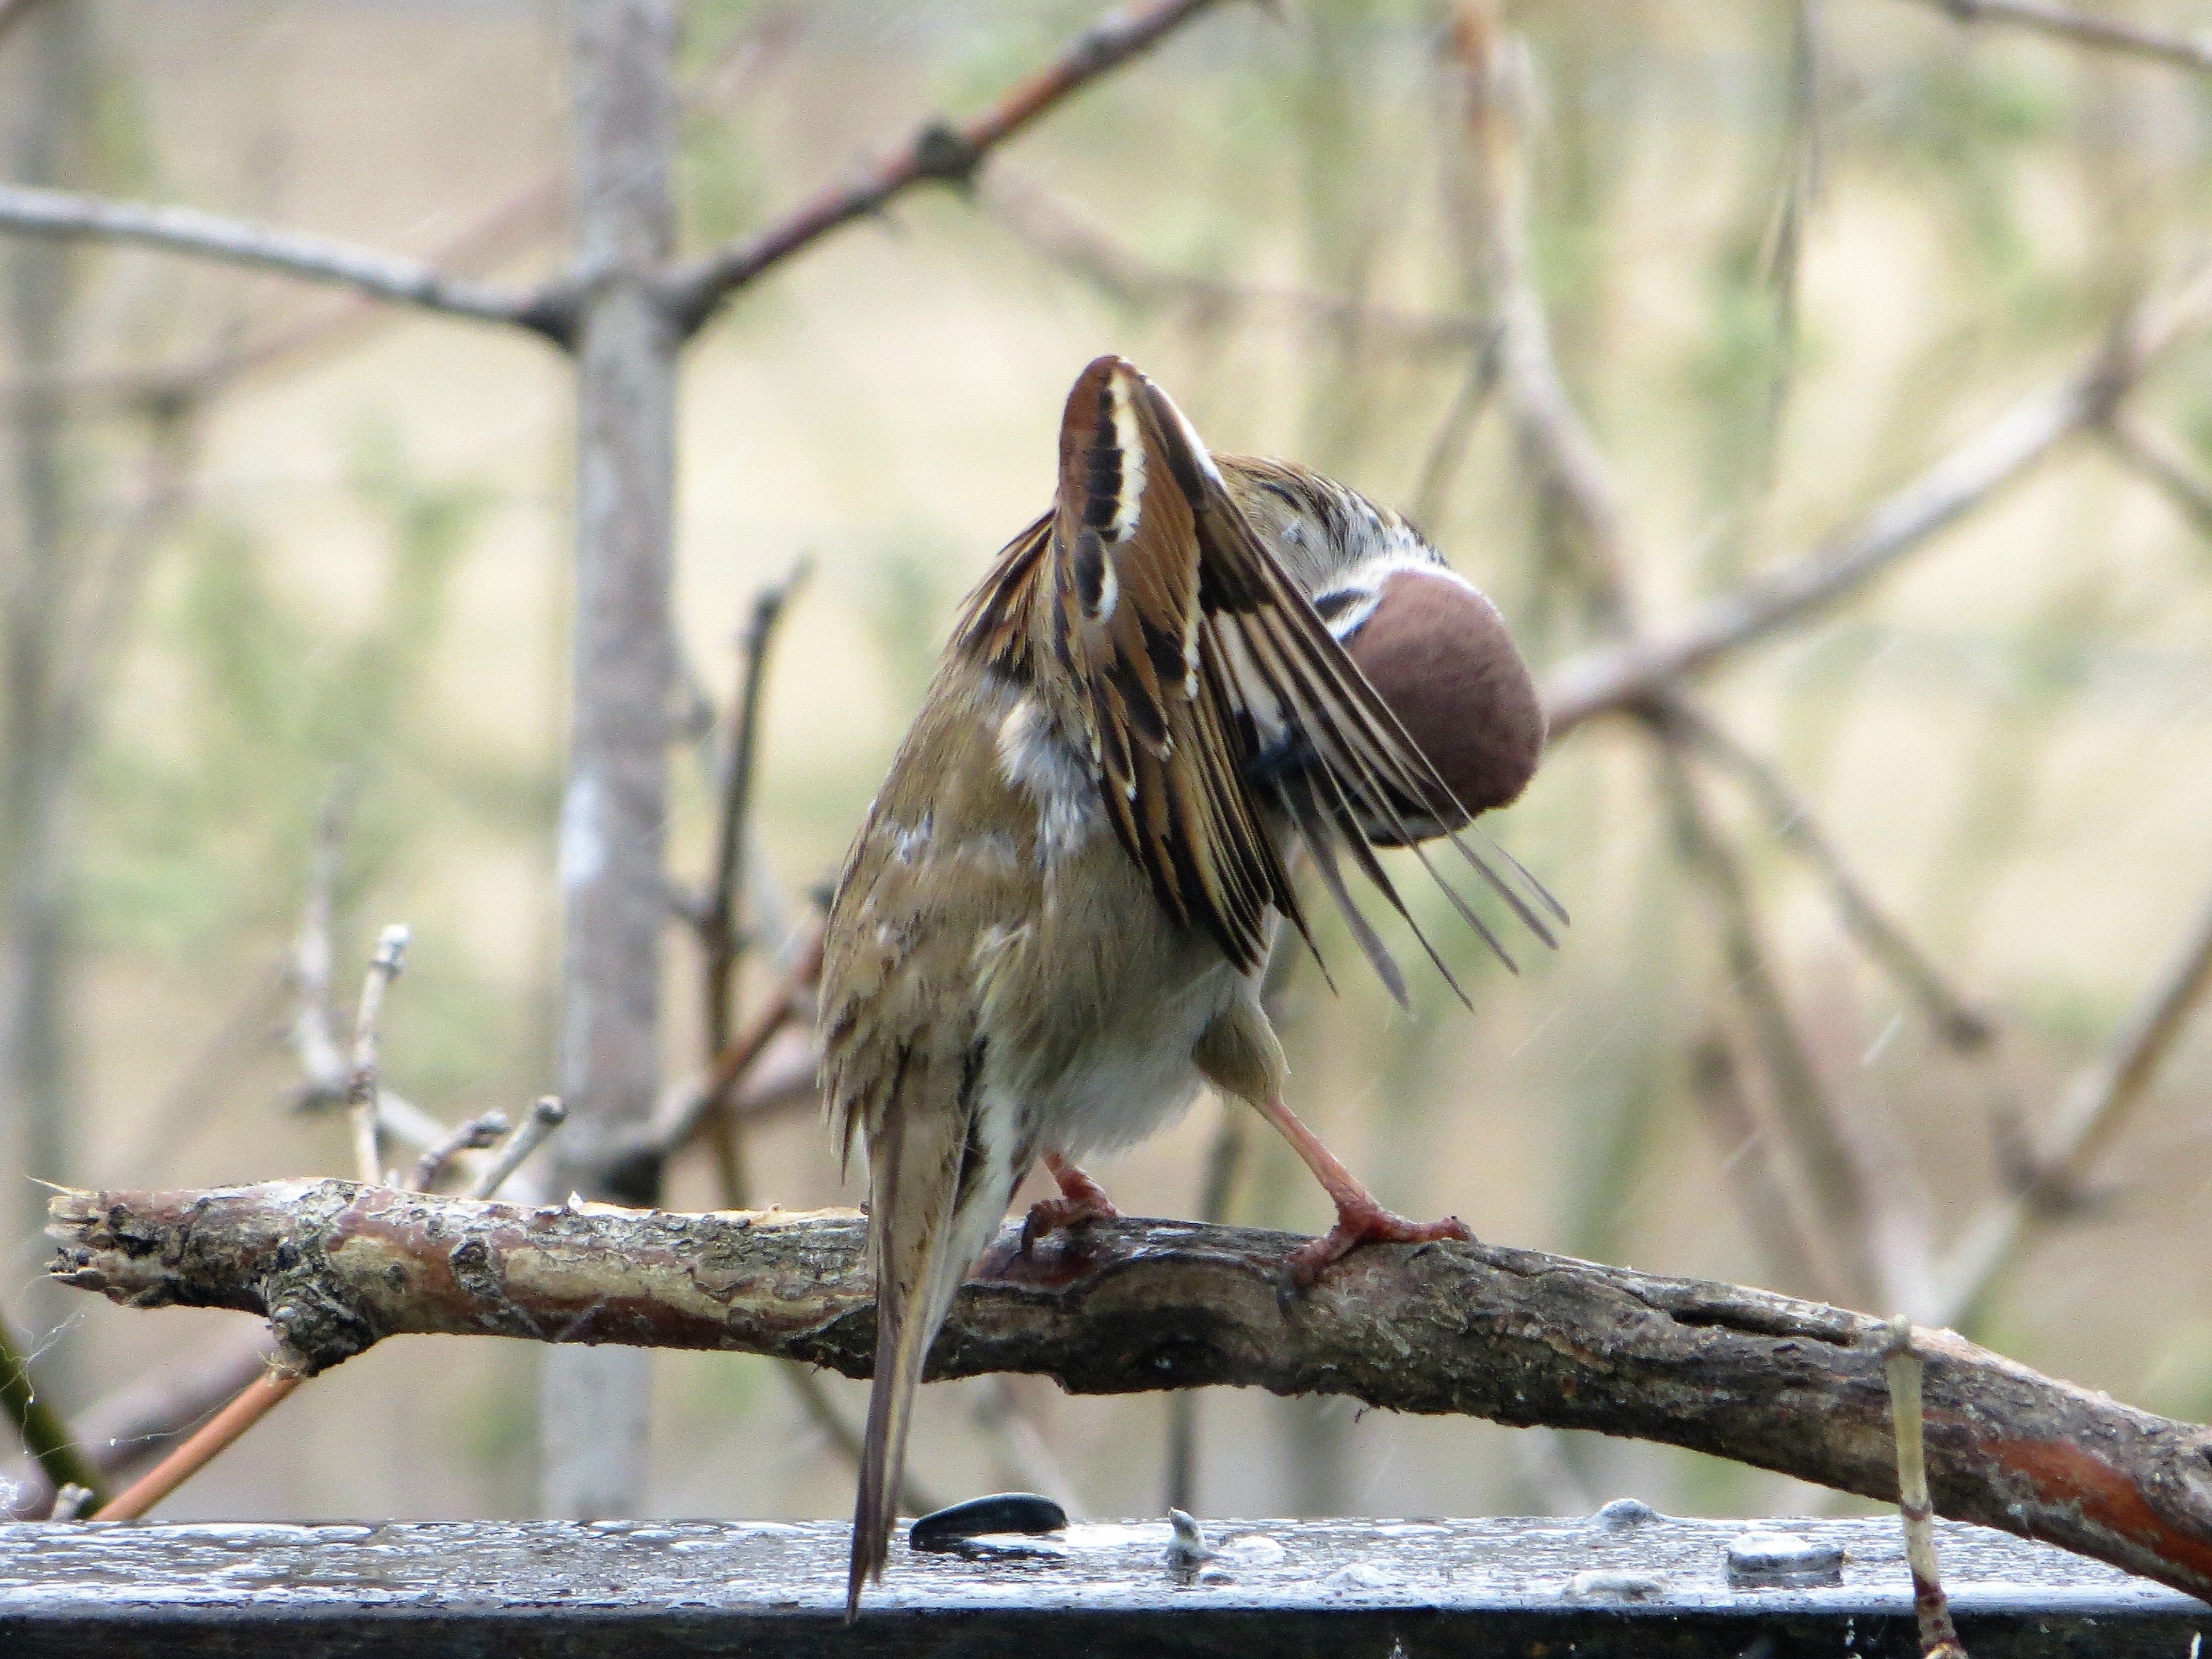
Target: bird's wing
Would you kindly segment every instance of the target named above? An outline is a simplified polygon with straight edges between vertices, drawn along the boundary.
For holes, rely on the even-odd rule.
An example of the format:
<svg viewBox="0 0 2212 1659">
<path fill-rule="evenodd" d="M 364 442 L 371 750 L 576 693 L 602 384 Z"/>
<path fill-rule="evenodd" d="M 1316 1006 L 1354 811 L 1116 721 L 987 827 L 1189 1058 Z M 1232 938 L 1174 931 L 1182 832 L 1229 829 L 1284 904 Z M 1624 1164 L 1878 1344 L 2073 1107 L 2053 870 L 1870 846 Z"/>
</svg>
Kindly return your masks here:
<svg viewBox="0 0 2212 1659">
<path fill-rule="evenodd" d="M 1094 361 L 1071 392 L 1061 428 L 1060 487 L 1048 538 L 1052 575 L 1051 647 L 1080 690 L 1079 708 L 1109 819 L 1170 915 L 1209 930 L 1239 968 L 1255 969 L 1265 944 L 1264 910 L 1272 902 L 1311 940 L 1263 807 L 1274 805 L 1297 824 L 1356 939 L 1395 997 L 1405 1000 L 1404 977 L 1354 903 L 1336 861 L 1340 848 L 1410 925 L 1413 918 L 1358 830 L 1355 809 L 1394 816 L 1407 800 L 1451 811 L 1450 793 L 1232 498 L 1206 448 L 1170 400 L 1124 359 Z M 1290 776 L 1255 778 L 1257 761 L 1291 736 L 1321 763 Z M 1504 957 L 1495 936 L 1438 877 L 1462 915 Z M 1415 933 L 1449 981 L 1450 973 L 1416 926 Z"/>
<path fill-rule="evenodd" d="M 1000 978 L 1025 972 L 1026 921 L 1039 908 L 1036 860 L 999 855 L 1015 821 L 1013 797 L 995 767 L 990 732 L 955 685 L 940 681 L 896 761 L 842 875 L 825 933 L 821 1018 L 823 1091 L 842 1146 L 864 1132 L 868 1147 L 871 1255 L 878 1292 L 878 1340 L 848 1579 L 848 1612 L 885 1562 L 913 1400 L 930 1346 L 964 1277 L 1003 1218 L 1030 1155 L 1014 1103 L 985 1087 L 987 1050 L 981 1013 Z"/>
</svg>

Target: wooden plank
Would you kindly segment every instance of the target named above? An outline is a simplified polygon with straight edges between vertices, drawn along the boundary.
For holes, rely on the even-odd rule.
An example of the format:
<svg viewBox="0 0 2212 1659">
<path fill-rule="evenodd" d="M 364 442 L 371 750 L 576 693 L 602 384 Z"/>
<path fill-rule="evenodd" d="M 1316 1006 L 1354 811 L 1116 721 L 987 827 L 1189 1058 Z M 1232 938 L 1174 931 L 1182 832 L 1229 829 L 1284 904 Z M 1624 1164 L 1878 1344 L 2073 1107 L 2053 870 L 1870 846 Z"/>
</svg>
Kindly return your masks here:
<svg viewBox="0 0 2212 1659">
<path fill-rule="evenodd" d="M 1169 1565 L 1165 1522 L 1079 1523 L 1062 1534 L 981 1541 L 972 1556 L 915 1553 L 896 1543 L 890 1572 L 854 1627 L 841 1622 L 846 1532 L 842 1522 L 690 1522 L 0 1526 L 0 1651 L 12 1659 L 137 1656 L 529 1655 L 660 1659 L 750 1652 L 834 1656 L 931 1654 L 1135 1656 L 1405 1656 L 1553 1652 L 1660 1656 L 1808 1651 L 1908 1655 L 1917 1650 L 1899 1530 L 1890 1519 L 1746 1522 L 1668 1518 L 1623 1503 L 1584 1519 L 1218 1522 L 1207 1529 L 1217 1558 L 1193 1569 Z M 1945 1580 L 1975 1659 L 2078 1650 L 2191 1659 L 2212 1621 L 2205 1603 L 2106 1565 L 1975 1527 L 1941 1527 Z M 1781 1528 L 1844 1553 L 1838 1583 L 1760 1587 L 1731 1580 L 1729 1547 L 1749 1530 Z"/>
</svg>

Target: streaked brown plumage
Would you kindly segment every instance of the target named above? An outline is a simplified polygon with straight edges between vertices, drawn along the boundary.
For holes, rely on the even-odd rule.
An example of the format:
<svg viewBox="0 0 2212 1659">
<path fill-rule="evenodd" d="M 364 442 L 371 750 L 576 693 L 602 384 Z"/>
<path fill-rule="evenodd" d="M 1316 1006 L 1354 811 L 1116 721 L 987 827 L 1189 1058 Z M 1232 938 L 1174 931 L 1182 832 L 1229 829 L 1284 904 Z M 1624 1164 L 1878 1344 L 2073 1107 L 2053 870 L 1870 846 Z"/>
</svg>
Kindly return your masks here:
<svg viewBox="0 0 2212 1659">
<path fill-rule="evenodd" d="M 1338 1226 L 1299 1252 L 1291 1268 L 1305 1280 L 1362 1239 L 1467 1237 L 1457 1220 L 1419 1225 L 1388 1214 L 1282 1104 L 1283 1055 L 1258 1001 L 1258 977 L 1280 917 L 1311 939 L 1288 864 L 1302 844 L 1370 963 L 1402 1001 L 1403 976 L 1350 897 L 1346 860 L 1403 916 L 1407 909 L 1370 848 L 1445 836 L 1532 931 L 1551 939 L 1534 905 L 1455 835 L 1475 813 L 1514 799 L 1536 766 L 1543 728 L 1533 688 L 1495 611 L 1400 519 L 1317 475 L 1278 462 L 1212 457 L 1170 402 L 1124 361 L 1102 357 L 1077 380 L 1064 419 L 1055 507 L 1011 543 L 975 592 L 842 873 L 829 921 L 822 999 L 825 1095 L 843 1147 L 866 1134 L 879 1322 L 875 1375 L 854 1528 L 848 1610 L 884 1564 L 913 1399 L 933 1337 L 1028 1170 L 1042 1158 L 1063 1193 L 1031 1212 L 1030 1231 L 1113 1212 L 1074 1161 L 1132 1144 L 1182 1112 L 1204 1080 L 1252 1103 L 1289 1138 L 1338 1205 Z M 1504 956 L 1490 928 L 1454 893 L 1458 911 Z M 1537 905 L 1558 908 L 1514 865 Z"/>
</svg>

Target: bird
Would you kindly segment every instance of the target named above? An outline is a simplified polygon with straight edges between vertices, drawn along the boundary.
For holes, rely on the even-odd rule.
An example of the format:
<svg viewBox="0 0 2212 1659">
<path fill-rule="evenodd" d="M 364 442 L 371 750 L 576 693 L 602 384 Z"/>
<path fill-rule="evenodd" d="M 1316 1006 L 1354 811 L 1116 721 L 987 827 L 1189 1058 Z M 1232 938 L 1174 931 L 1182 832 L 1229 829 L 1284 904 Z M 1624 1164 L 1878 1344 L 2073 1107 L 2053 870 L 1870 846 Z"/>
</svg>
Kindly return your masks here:
<svg viewBox="0 0 2212 1659">
<path fill-rule="evenodd" d="M 841 869 L 826 922 L 818 1012 L 823 1100 L 844 1162 L 864 1139 L 878 1335 L 849 1561 L 847 1618 L 884 1567 L 914 1401 L 932 1342 L 1027 1176 L 1040 1161 L 1059 1188 L 1025 1218 L 1022 1242 L 1117 1212 L 1079 1162 L 1130 1146 L 1182 1115 L 1205 1084 L 1254 1105 L 1291 1143 L 1335 1205 L 1335 1225 L 1290 1256 L 1285 1271 L 1301 1286 L 1360 1242 L 1471 1237 L 1457 1218 L 1420 1224 L 1389 1212 L 1284 1103 L 1285 1058 L 1259 998 L 1261 971 L 1283 922 L 1320 957 L 1293 867 L 1310 861 L 1364 957 L 1402 1005 L 1406 978 L 1352 896 L 1349 870 L 1407 922 L 1453 989 L 1466 997 L 1372 849 L 1411 846 L 1488 946 L 1511 966 L 1503 942 L 1444 878 L 1425 842 L 1451 847 L 1547 945 L 1567 915 L 1525 869 L 1503 854 L 1503 872 L 1462 834 L 1477 814 L 1516 799 L 1535 770 L 1546 735 L 1538 694 L 1495 606 L 1398 514 L 1293 463 L 1211 453 L 1177 406 L 1129 362 L 1109 355 L 1083 369 L 1064 409 L 1054 506 L 1008 543 L 966 602 L 921 708 Z"/>
</svg>

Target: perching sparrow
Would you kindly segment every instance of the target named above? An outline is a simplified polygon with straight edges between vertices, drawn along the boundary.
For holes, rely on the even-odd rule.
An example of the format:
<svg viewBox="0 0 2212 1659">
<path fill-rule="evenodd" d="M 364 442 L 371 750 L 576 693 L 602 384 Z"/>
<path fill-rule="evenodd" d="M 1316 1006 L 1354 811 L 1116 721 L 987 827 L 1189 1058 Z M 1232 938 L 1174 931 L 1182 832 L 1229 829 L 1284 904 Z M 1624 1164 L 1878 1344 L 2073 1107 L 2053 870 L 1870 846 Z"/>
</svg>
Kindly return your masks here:
<svg viewBox="0 0 2212 1659">
<path fill-rule="evenodd" d="M 1493 607 L 1397 515 L 1319 476 L 1279 462 L 1211 456 L 1176 406 L 1126 361 L 1104 356 L 1085 368 L 1066 405 L 1054 508 L 1010 543 L 975 593 L 842 872 L 829 919 L 821 998 L 825 1097 L 843 1149 L 866 1132 L 879 1330 L 848 1581 L 848 1617 L 884 1563 L 913 1399 L 932 1340 L 1030 1169 L 1042 1157 L 1064 1195 L 1036 1206 L 1030 1230 L 1115 1212 L 1074 1160 L 1130 1146 L 1182 1114 L 1205 1080 L 1250 1103 L 1285 1135 L 1337 1205 L 1337 1225 L 1291 1262 L 1302 1282 L 1362 1240 L 1468 1237 L 1456 1218 L 1420 1225 L 1387 1212 L 1283 1103 L 1284 1056 L 1258 1000 L 1259 977 L 1279 917 L 1308 932 L 1288 866 L 1302 843 L 1365 954 L 1401 1002 L 1403 978 L 1350 897 L 1339 860 L 1346 856 L 1402 916 L 1406 909 L 1370 848 L 1448 835 L 1519 793 L 1538 763 L 1544 724 L 1532 684 Z M 1527 926 L 1550 942 L 1531 905 L 1453 835 L 1454 842 Z M 1500 952 L 1490 930 L 1454 895 L 1460 912 Z"/>
</svg>

